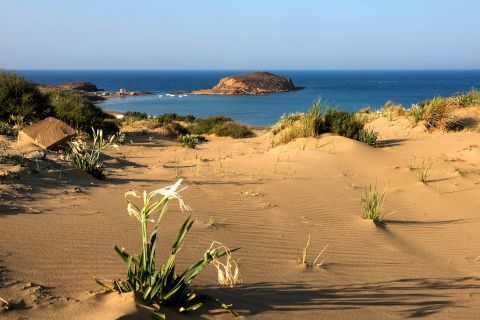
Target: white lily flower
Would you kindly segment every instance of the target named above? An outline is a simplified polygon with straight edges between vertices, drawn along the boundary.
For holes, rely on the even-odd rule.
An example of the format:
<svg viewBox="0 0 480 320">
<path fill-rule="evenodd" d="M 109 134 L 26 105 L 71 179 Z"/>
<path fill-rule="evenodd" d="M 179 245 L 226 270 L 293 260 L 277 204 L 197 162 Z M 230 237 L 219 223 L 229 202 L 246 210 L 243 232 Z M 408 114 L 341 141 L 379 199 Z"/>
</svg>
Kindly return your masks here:
<svg viewBox="0 0 480 320">
<path fill-rule="evenodd" d="M 177 191 L 177 190 L 181 183 L 183 179 L 179 179 L 175 184 L 159 189 L 153 191 L 152 193 L 155 194 L 160 194 L 164 196 L 164 198 L 171 199 L 177 199 L 179 203 L 180 209 L 183 211 L 189 211 L 192 209 L 187 205 L 186 205 L 182 198 L 181 199 L 180 193 L 184 191 L 187 187 L 185 187 Z"/>
</svg>

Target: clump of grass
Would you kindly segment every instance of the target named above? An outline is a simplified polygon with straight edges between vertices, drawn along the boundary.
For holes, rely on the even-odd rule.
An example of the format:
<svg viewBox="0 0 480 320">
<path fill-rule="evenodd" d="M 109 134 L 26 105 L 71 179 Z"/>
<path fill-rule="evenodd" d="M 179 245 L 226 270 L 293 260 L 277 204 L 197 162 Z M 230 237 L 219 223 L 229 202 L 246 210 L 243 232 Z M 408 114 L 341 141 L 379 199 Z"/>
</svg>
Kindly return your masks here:
<svg viewBox="0 0 480 320">
<path fill-rule="evenodd" d="M 463 124 L 455 116 L 454 112 L 457 105 L 451 103 L 449 98 L 436 97 L 430 100 L 414 105 L 408 110 L 407 115 L 412 127 L 416 126 L 421 121 L 423 121 L 425 126 L 429 131 L 438 130 L 458 130 L 463 128 Z"/>
<path fill-rule="evenodd" d="M 186 313 L 196 310 L 208 301 L 225 310 L 235 316 L 240 316 L 231 307 L 217 298 L 206 295 L 197 295 L 191 287 L 192 282 L 204 269 L 209 264 L 213 265 L 217 270 L 220 284 L 232 287 L 241 280 L 237 264 L 232 258 L 232 254 L 236 249 L 231 250 L 222 244 L 214 241 L 204 253 L 202 258 L 181 273 L 176 273 L 175 266 L 175 260 L 185 238 L 194 223 L 189 216 L 181 226 L 171 246 L 170 255 L 165 264 L 157 265 L 155 259 L 158 242 L 158 236 L 161 232 L 161 222 L 166 212 L 170 200 L 177 199 L 182 210 L 188 212 L 189 208 L 184 202 L 179 193 L 184 189 L 178 190 L 182 180 L 180 179 L 173 185 L 149 192 L 143 191 L 143 205 L 141 209 L 131 202 L 128 197 L 141 198 L 135 191 L 130 191 L 125 194 L 128 203 L 127 210 L 129 215 L 137 219 L 141 226 L 142 249 L 139 255 L 131 255 L 115 245 L 115 251 L 127 265 L 127 278 L 123 280 L 115 280 L 108 284 L 96 279 L 97 282 L 108 290 L 121 293 L 126 292 L 133 292 L 146 303 L 155 309 L 154 313 L 161 318 L 166 318 L 161 312 L 161 308 L 166 307 L 174 308 L 181 313 Z M 149 223 L 153 223 L 153 228 L 149 228 Z M 220 260 L 225 257 L 224 263 Z"/>
<path fill-rule="evenodd" d="M 458 95 L 459 103 L 460 107 L 471 107 L 480 106 L 480 93 L 477 89 L 473 89 L 466 93 L 467 94 L 462 94 Z"/>
<path fill-rule="evenodd" d="M 413 104 L 410 109 L 407 110 L 406 116 L 410 123 L 412 128 L 418 125 L 418 124 L 423 118 L 424 110 L 421 106 L 417 104 Z"/>
<path fill-rule="evenodd" d="M 114 147 L 118 149 L 118 147 L 115 143 L 116 135 L 111 136 L 109 140 L 105 140 L 103 137 L 103 131 L 100 129 L 96 130 L 92 128 L 93 134 L 93 143 L 89 146 L 83 139 L 78 139 L 68 143 L 68 148 L 67 153 L 72 157 L 76 167 L 98 179 L 101 179 L 105 177 L 105 170 L 103 164 L 100 160 L 101 152 L 110 147 Z"/>
<path fill-rule="evenodd" d="M 298 260 L 299 263 L 307 267 L 321 267 L 324 263 L 326 259 L 319 261 L 320 257 L 321 257 L 328 247 L 328 243 L 316 257 L 313 261 L 308 259 L 308 249 L 310 242 L 310 236 L 309 234 L 307 242 L 304 248 L 303 249 L 302 258 Z"/>
<path fill-rule="evenodd" d="M 404 107 L 400 104 L 396 104 L 392 101 L 387 101 L 385 104 L 379 111 L 380 114 L 385 117 L 390 121 L 392 121 L 397 118 L 401 116 L 404 116 L 406 112 Z"/>
<path fill-rule="evenodd" d="M 370 107 L 366 107 L 357 111 L 354 115 L 355 116 L 357 120 L 364 124 L 366 124 L 376 119 L 380 116 L 381 116 L 380 112 L 376 112 Z"/>
<path fill-rule="evenodd" d="M 369 219 L 375 222 L 382 222 L 386 216 L 384 212 L 383 207 L 388 187 L 388 184 L 385 188 L 381 194 L 377 190 L 377 186 L 375 183 L 375 186 L 369 185 L 368 189 L 365 187 L 364 197 L 362 199 L 363 208 L 363 212 L 362 219 Z"/>
<path fill-rule="evenodd" d="M 379 133 L 370 128 L 365 128 L 360 131 L 359 140 L 359 141 L 371 146 L 375 146 L 378 138 Z"/>
<path fill-rule="evenodd" d="M 421 168 L 417 173 L 417 181 L 423 183 L 423 184 L 427 184 L 428 180 L 429 168 Z"/>
<path fill-rule="evenodd" d="M 468 172 L 467 171 L 466 169 L 458 167 L 454 167 L 454 172 L 458 174 L 458 175 L 464 177 L 462 176 L 466 176 Z"/>
</svg>

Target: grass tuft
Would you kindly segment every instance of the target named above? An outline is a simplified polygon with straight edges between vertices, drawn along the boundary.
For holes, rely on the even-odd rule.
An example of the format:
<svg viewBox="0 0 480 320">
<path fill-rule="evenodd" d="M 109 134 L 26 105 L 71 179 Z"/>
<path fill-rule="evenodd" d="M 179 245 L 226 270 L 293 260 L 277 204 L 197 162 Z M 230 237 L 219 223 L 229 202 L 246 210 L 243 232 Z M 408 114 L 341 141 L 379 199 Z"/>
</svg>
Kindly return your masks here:
<svg viewBox="0 0 480 320">
<path fill-rule="evenodd" d="M 364 197 L 362 198 L 363 210 L 364 208 L 362 218 L 367 219 L 373 220 L 375 222 L 382 222 L 386 216 L 383 210 L 383 206 L 388 187 L 388 184 L 385 188 L 381 194 L 377 190 L 377 185 L 374 186 L 371 185 L 367 188 L 365 187 Z"/>
<path fill-rule="evenodd" d="M 326 259 L 319 261 L 320 257 L 323 255 L 327 248 L 328 248 L 329 244 L 326 245 L 313 261 L 308 259 L 308 249 L 310 242 L 310 236 L 309 234 L 307 242 L 304 248 L 303 249 L 302 258 L 298 260 L 299 263 L 307 267 L 322 267 Z"/>
</svg>

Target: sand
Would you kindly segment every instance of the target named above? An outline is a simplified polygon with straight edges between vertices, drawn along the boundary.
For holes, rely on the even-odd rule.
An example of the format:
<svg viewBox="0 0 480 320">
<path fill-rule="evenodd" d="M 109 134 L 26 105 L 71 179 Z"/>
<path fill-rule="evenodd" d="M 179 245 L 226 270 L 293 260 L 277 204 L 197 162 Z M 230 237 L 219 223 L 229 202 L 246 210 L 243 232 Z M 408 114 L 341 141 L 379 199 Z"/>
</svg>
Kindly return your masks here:
<svg viewBox="0 0 480 320">
<path fill-rule="evenodd" d="M 215 270 L 208 268 L 195 282 L 195 289 L 224 298 L 246 319 L 392 319 L 413 318 L 438 319 L 476 319 L 480 313 L 480 154 L 480 134 L 472 132 L 444 133 L 427 133 L 420 129 L 411 130 L 403 120 L 390 121 L 381 117 L 370 125 L 380 132 L 380 146 L 375 148 L 338 136 L 324 135 L 317 139 L 302 139 L 271 149 L 268 134 L 259 131 L 257 137 L 239 140 L 213 137 L 195 150 L 181 148 L 180 144 L 155 135 L 126 135 L 129 143 L 109 152 L 107 181 L 96 180 L 49 156 L 40 162 L 38 173 L 27 174 L 14 165 L 2 164 L 1 172 L 23 172 L 19 179 L 2 178 L 0 216 L 0 297 L 10 301 L 15 310 L 0 312 L 1 319 L 147 319 L 150 315 L 136 304 L 132 295 L 103 294 L 94 280 L 95 276 L 111 279 L 125 276 L 125 266 L 112 249 L 115 243 L 134 253 L 140 245 L 137 221 L 127 215 L 123 193 L 129 190 L 150 190 L 170 184 L 181 176 L 188 187 L 183 199 L 195 210 L 191 213 L 195 223 L 178 258 L 179 269 L 195 261 L 214 239 L 241 250 L 236 252 L 244 282 L 233 289 L 217 286 Z M 379 190 L 389 185 L 384 209 L 390 214 L 384 226 L 378 226 L 361 218 L 364 187 L 376 183 Z M 159 258 L 164 260 L 172 237 L 188 215 L 172 204 L 162 231 Z M 309 234 L 311 238 L 308 255 L 311 260 L 328 244 L 322 267 L 306 268 L 298 263 Z M 214 310 L 202 309 L 185 319 L 231 319 L 230 315 Z M 429 167 L 427 185 L 417 181 L 417 166 Z M 185 318 L 169 310 L 168 319 Z"/>
</svg>

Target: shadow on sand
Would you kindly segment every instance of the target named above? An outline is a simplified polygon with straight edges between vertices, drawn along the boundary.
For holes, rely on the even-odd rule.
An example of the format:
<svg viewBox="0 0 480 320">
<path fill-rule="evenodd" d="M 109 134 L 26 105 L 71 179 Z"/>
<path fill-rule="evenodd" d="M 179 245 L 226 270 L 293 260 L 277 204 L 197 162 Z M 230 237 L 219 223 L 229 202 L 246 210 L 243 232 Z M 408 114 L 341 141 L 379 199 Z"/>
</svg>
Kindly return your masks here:
<svg viewBox="0 0 480 320">
<path fill-rule="evenodd" d="M 284 313 L 291 313 L 290 318 L 294 319 L 297 312 L 304 311 L 321 315 L 322 311 L 333 311 L 340 312 L 350 310 L 373 309 L 388 308 L 388 312 L 396 312 L 399 316 L 409 318 L 420 318 L 434 315 L 450 308 L 463 308 L 469 306 L 458 303 L 458 297 L 465 297 L 469 291 L 478 291 L 480 287 L 480 279 L 472 277 L 463 277 L 461 278 L 410 278 L 381 282 L 328 286 L 321 288 L 316 288 L 307 284 L 258 283 L 250 285 L 244 285 L 231 289 L 207 287 L 197 290 L 202 293 L 218 297 L 228 303 L 232 303 L 234 308 L 242 315 L 258 316 L 263 313 L 275 311 L 285 317 Z M 212 315 L 211 311 L 204 310 L 189 315 L 186 319 L 209 319 Z M 143 311 L 139 310 L 137 313 L 121 317 L 122 320 L 135 319 L 146 319 Z M 171 310 L 167 310 L 167 314 L 176 314 Z"/>
</svg>

